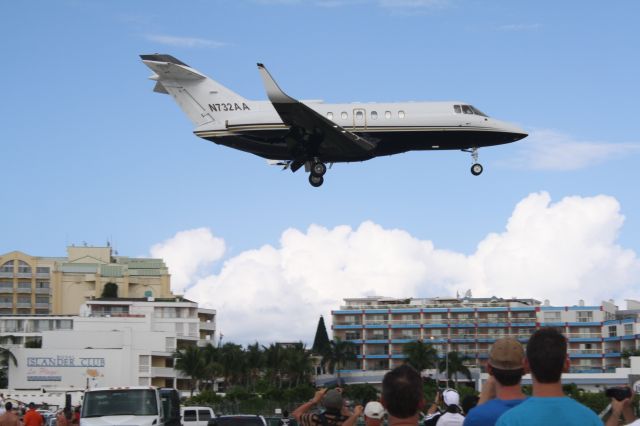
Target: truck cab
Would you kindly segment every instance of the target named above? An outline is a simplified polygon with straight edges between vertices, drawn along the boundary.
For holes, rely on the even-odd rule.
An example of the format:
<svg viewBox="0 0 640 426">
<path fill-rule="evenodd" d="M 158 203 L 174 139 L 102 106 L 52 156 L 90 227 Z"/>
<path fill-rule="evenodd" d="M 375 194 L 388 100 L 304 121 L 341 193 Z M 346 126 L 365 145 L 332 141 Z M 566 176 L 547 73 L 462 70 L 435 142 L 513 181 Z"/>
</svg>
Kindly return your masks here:
<svg viewBox="0 0 640 426">
<path fill-rule="evenodd" d="M 165 416 L 159 388 L 150 386 L 134 386 L 128 387 L 97 388 L 85 391 L 80 420 L 80 426 L 115 426 L 119 425 L 134 426 L 165 426 Z"/>
</svg>

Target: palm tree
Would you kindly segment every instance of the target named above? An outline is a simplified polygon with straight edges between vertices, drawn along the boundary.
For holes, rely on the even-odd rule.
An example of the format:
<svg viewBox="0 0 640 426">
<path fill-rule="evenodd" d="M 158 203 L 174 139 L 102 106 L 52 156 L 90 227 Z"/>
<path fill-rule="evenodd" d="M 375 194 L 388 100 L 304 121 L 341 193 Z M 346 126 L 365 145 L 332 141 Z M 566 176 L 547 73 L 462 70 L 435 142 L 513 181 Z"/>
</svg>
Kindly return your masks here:
<svg viewBox="0 0 640 426">
<path fill-rule="evenodd" d="M 226 343 L 220 348 L 221 354 L 221 361 L 222 369 L 225 380 L 229 382 L 229 384 L 234 384 L 241 383 L 244 378 L 247 368 L 245 353 L 241 345 L 231 343 Z"/>
<path fill-rule="evenodd" d="M 282 372 L 285 360 L 285 355 L 283 347 L 280 345 L 272 343 L 267 347 L 263 346 L 264 354 L 264 367 L 265 367 L 267 376 L 271 384 L 278 388 L 281 388 L 282 382 Z"/>
<path fill-rule="evenodd" d="M 290 386 L 294 384 L 297 386 L 308 378 L 311 368 L 311 358 L 310 353 L 302 342 L 298 342 L 286 348 L 285 353 L 285 368 L 289 381 Z"/>
<path fill-rule="evenodd" d="M 431 344 L 427 344 L 420 340 L 419 340 L 406 343 L 403 348 L 403 354 L 407 356 L 406 362 L 414 367 L 419 372 L 423 371 L 423 370 L 437 367 L 438 361 L 438 355 L 436 350 Z"/>
<path fill-rule="evenodd" d="M 332 374 L 337 370 L 337 384 L 341 385 L 340 371 L 347 362 L 357 360 L 356 345 L 349 341 L 343 341 L 338 338 L 334 340 L 330 341 L 330 347 L 328 352 L 323 356 L 322 365 L 327 364 L 329 370 Z"/>
<path fill-rule="evenodd" d="M 193 345 L 180 350 L 176 351 L 174 355 L 175 359 L 175 366 L 174 368 L 185 375 L 190 378 L 191 384 L 191 396 L 193 396 L 193 392 L 195 388 L 199 388 L 199 380 L 205 376 L 205 368 L 201 351 L 197 346 Z"/>
<path fill-rule="evenodd" d="M 264 364 L 264 353 L 260 346 L 258 342 L 257 342 L 252 345 L 248 345 L 245 352 L 248 370 L 248 381 L 252 390 L 255 390 L 255 386 L 257 381 L 260 376 L 260 373 Z"/>
<path fill-rule="evenodd" d="M 455 351 L 449 352 L 448 353 L 445 359 L 440 361 L 438 366 L 439 372 L 447 371 L 448 384 L 451 380 L 452 376 L 454 377 L 454 382 L 457 390 L 458 384 L 458 373 L 464 374 L 467 379 L 471 380 L 471 375 L 470 370 L 464 365 L 464 361 L 468 358 Z"/>
<path fill-rule="evenodd" d="M 203 363 L 203 377 L 211 386 L 212 391 L 215 387 L 215 381 L 217 377 L 221 376 L 223 369 L 220 360 L 221 357 L 219 348 L 210 343 L 200 349 Z"/>
</svg>

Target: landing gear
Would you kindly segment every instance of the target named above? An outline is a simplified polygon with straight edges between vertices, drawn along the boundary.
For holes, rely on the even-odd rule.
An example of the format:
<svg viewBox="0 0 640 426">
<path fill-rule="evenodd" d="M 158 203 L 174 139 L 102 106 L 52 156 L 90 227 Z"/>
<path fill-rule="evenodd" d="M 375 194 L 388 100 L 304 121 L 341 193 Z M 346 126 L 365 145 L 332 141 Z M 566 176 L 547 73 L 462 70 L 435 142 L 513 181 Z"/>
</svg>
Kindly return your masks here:
<svg viewBox="0 0 640 426">
<path fill-rule="evenodd" d="M 471 173 L 475 176 L 479 176 L 483 171 L 483 167 L 482 165 L 478 163 L 478 149 L 477 147 L 473 147 L 470 152 L 474 163 L 471 167 Z"/>
<path fill-rule="evenodd" d="M 309 180 L 310 184 L 314 187 L 319 187 L 323 184 L 324 180 L 325 179 L 321 176 L 318 176 L 312 173 L 309 176 Z"/>
<path fill-rule="evenodd" d="M 317 161 L 312 164 L 311 171 L 312 174 L 322 177 L 326 173 L 327 169 L 326 165 L 324 163 Z"/>
<path fill-rule="evenodd" d="M 308 169 L 310 173 L 309 180 L 310 184 L 314 187 L 318 187 L 322 185 L 324 181 L 323 177 L 327 170 L 326 165 L 320 161 L 316 160 L 310 163 L 310 167 Z"/>
</svg>

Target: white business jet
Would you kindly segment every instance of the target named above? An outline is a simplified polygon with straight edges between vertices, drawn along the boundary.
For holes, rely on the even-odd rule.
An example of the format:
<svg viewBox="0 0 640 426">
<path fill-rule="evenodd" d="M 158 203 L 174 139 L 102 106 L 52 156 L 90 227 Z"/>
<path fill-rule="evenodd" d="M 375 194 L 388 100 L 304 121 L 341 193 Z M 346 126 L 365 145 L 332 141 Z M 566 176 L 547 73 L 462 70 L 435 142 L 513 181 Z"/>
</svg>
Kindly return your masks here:
<svg viewBox="0 0 640 426">
<path fill-rule="evenodd" d="M 478 162 L 478 148 L 514 142 L 528 136 L 523 130 L 514 125 L 491 118 L 473 106 L 463 102 L 417 102 L 326 104 L 319 101 L 299 101 L 285 94 L 262 64 L 258 64 L 269 101 L 248 100 L 173 57 L 165 54 L 141 55 L 141 60 L 155 73 L 150 78 L 156 81 L 154 91 L 172 95 L 195 126 L 194 134 L 204 139 L 266 158 L 270 163 L 296 171 L 303 166 L 309 174 L 309 181 L 314 188 L 323 185 L 327 164 L 359 161 L 416 150 L 461 150 L 472 153 L 471 174 L 478 176 L 484 169 Z"/>
</svg>

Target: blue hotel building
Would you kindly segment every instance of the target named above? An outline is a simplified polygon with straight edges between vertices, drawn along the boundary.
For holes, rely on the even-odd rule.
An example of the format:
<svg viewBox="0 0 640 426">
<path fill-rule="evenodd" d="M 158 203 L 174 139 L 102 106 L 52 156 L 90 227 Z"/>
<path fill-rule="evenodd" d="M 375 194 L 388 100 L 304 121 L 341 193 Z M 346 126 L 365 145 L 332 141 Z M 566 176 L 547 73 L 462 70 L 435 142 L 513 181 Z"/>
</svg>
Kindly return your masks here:
<svg viewBox="0 0 640 426">
<path fill-rule="evenodd" d="M 615 368 L 625 366 L 628 361 L 622 356 L 624 351 L 634 350 L 639 347 L 640 332 L 638 324 L 640 312 L 640 302 L 628 301 L 628 310 L 620 311 L 612 301 L 605 301 L 596 306 L 586 306 L 582 300 L 576 306 L 551 306 L 547 300 L 543 303 L 534 299 L 473 298 L 469 297 L 459 298 L 395 299 L 380 297 L 344 299 L 344 305 L 332 312 L 332 329 L 334 337 L 354 343 L 357 349 L 357 360 L 345 367 L 345 371 L 378 371 L 391 369 L 403 363 L 404 359 L 403 348 L 406 343 L 417 340 L 434 345 L 440 357 L 444 358 L 446 352 L 456 351 L 466 357 L 465 364 L 469 367 L 484 367 L 491 344 L 498 338 L 511 335 L 525 344 L 532 333 L 540 327 L 556 327 L 568 338 L 572 372 L 597 373 L 614 372 Z"/>
</svg>

